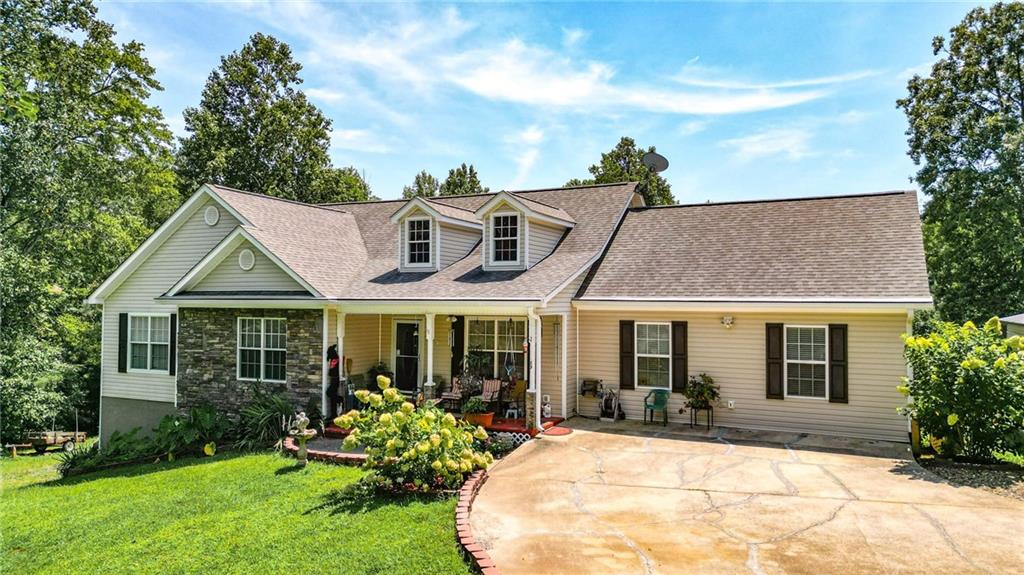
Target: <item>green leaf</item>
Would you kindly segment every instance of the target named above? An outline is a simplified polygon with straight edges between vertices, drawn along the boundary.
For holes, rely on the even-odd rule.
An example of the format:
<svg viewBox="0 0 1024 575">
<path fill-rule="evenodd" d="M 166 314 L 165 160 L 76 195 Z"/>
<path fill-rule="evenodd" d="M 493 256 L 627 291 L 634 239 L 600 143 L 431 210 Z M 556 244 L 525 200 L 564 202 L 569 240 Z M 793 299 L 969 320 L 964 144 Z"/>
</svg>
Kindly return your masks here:
<svg viewBox="0 0 1024 575">
<path fill-rule="evenodd" d="M 949 426 L 953 426 L 957 424 L 959 420 L 959 418 L 957 414 L 949 414 L 946 419 L 947 423 Z"/>
</svg>

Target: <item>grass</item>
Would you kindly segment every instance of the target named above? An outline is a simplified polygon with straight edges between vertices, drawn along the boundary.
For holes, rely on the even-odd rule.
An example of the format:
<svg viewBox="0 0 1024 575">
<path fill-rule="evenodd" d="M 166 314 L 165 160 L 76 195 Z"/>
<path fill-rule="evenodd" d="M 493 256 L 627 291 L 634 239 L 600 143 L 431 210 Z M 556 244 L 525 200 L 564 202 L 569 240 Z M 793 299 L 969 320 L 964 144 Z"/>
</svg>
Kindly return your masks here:
<svg viewBox="0 0 1024 575">
<path fill-rule="evenodd" d="M 361 476 L 359 469 L 311 463 L 304 469 L 296 468 L 293 461 L 274 454 L 220 454 L 215 457 L 139 465 L 59 480 L 55 468 L 56 454 L 0 458 L 0 573 L 302 573 L 389 573 L 470 573 L 455 544 L 454 498 L 424 497 L 388 498 L 347 496 L 345 489 Z"/>
</svg>

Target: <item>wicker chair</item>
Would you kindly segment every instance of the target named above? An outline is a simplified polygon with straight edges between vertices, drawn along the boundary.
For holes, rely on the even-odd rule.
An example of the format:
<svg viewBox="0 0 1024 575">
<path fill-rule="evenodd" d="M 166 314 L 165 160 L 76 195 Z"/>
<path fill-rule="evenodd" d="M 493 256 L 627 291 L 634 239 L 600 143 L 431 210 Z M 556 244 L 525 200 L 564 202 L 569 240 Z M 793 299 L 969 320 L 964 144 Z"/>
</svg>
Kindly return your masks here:
<svg viewBox="0 0 1024 575">
<path fill-rule="evenodd" d="M 440 394 L 441 406 L 449 411 L 461 406 L 462 396 L 461 378 L 457 376 L 452 378 L 452 382 L 451 389 Z"/>
</svg>

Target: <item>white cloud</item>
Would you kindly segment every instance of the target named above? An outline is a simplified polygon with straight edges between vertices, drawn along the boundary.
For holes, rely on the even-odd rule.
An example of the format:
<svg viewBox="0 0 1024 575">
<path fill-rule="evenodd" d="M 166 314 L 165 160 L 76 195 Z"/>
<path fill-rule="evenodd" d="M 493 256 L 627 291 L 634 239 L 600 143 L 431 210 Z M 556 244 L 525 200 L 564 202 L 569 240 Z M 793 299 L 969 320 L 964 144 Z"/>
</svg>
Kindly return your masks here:
<svg viewBox="0 0 1024 575">
<path fill-rule="evenodd" d="M 514 178 L 507 187 L 510 189 L 517 189 L 522 187 L 530 174 L 539 156 L 539 150 L 536 148 L 530 148 L 525 150 L 514 159 L 517 166 L 517 170 Z"/>
<path fill-rule="evenodd" d="M 781 156 L 790 160 L 798 160 L 813 155 L 808 144 L 813 134 L 808 130 L 792 128 L 771 129 L 746 136 L 721 141 L 719 146 L 732 149 L 733 157 L 740 161 L 748 161 L 764 157 Z"/>
<path fill-rule="evenodd" d="M 331 147 L 334 149 L 373 153 L 388 153 L 392 149 L 381 140 L 377 135 L 366 129 L 333 129 L 331 137 Z"/>
<path fill-rule="evenodd" d="M 587 36 L 587 32 L 581 29 L 575 28 L 568 28 L 562 27 L 562 43 L 563 47 L 568 48 L 574 47 L 582 41 Z"/>
<path fill-rule="evenodd" d="M 337 103 L 345 98 L 345 94 L 339 91 L 328 88 L 310 88 L 304 90 L 305 94 L 311 99 L 331 104 Z"/>
<path fill-rule="evenodd" d="M 534 146 L 542 142 L 545 138 L 545 131 L 536 125 L 531 125 L 524 129 L 505 138 L 506 143 L 517 145 L 527 145 Z"/>
<path fill-rule="evenodd" d="M 678 131 L 680 135 L 685 137 L 697 134 L 705 130 L 710 122 L 703 120 L 691 120 L 680 125 Z"/>
<path fill-rule="evenodd" d="M 823 97 L 827 93 L 822 90 L 803 90 L 783 91 L 765 88 L 734 90 L 712 90 L 686 91 L 653 86 L 620 84 L 614 81 L 615 71 L 610 65 L 597 61 L 576 61 L 540 46 L 528 45 L 517 38 L 496 47 L 488 47 L 449 55 L 443 59 L 446 80 L 476 94 L 492 100 L 505 101 L 545 108 L 554 107 L 568 108 L 585 112 L 639 110 L 649 112 L 710 115 L 743 113 L 791 106 Z"/>
<path fill-rule="evenodd" d="M 879 75 L 880 71 L 864 70 L 840 74 L 794 80 L 767 82 L 753 82 L 736 79 L 723 70 L 698 64 L 698 59 L 694 58 L 687 62 L 679 73 L 671 78 L 674 82 L 683 85 L 702 88 L 733 90 L 773 90 L 832 85 L 856 81 Z"/>
</svg>

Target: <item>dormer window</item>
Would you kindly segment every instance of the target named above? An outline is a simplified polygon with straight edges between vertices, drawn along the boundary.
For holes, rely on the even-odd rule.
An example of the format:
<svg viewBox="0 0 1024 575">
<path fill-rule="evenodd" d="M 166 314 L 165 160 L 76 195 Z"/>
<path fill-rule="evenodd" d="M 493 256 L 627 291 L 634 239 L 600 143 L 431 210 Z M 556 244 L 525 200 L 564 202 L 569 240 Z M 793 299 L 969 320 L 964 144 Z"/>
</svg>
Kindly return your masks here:
<svg viewBox="0 0 1024 575">
<path fill-rule="evenodd" d="M 493 233 L 492 248 L 492 262 L 497 263 L 515 264 L 519 262 L 519 215 L 512 213 L 497 213 L 492 216 L 492 227 Z"/>
<path fill-rule="evenodd" d="M 405 220 L 407 241 L 406 252 L 406 265 L 412 267 L 420 266 L 427 267 L 432 266 L 431 253 L 431 218 L 410 218 Z"/>
</svg>

